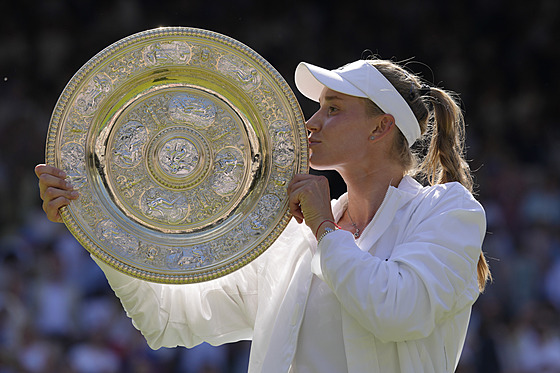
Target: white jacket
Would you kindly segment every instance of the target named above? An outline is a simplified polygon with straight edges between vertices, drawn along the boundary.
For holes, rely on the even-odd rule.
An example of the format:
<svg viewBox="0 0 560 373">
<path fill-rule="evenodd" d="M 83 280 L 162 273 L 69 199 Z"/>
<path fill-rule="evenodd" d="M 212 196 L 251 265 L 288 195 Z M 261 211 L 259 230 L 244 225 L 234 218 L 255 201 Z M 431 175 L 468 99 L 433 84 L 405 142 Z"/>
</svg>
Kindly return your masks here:
<svg viewBox="0 0 560 373">
<path fill-rule="evenodd" d="M 162 285 L 134 279 L 98 262 L 134 324 L 143 334 L 151 348 L 182 346 L 191 347 L 205 341 L 215 345 L 245 339 L 253 340 L 249 365 L 249 372 L 284 373 L 290 370 L 313 273 L 326 282 L 340 301 L 342 308 L 343 336 L 349 372 L 452 372 L 456 368 L 465 338 L 472 305 L 479 295 L 476 268 L 485 231 L 485 216 L 481 205 L 458 182 L 423 188 L 407 175 L 397 188 L 390 187 L 382 204 L 374 218 L 357 242 L 349 232 L 340 230 L 326 235 L 312 255 L 316 241 L 309 229 L 292 221 L 274 244 L 256 260 L 234 273 L 202 284 L 182 285 Z M 336 219 L 343 213 L 347 199 L 345 195 L 332 203 Z"/>
</svg>

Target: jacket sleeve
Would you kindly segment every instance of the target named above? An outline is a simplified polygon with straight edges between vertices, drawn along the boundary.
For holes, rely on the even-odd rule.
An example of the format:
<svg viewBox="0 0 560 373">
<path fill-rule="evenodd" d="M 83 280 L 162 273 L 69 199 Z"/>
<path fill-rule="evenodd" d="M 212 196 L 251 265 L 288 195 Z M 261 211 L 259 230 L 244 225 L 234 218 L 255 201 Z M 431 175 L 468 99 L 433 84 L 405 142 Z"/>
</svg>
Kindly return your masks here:
<svg viewBox="0 0 560 373">
<path fill-rule="evenodd" d="M 389 259 L 380 258 L 359 249 L 349 232 L 337 231 L 325 236 L 319 245 L 314 261 L 319 262 L 313 268 L 317 275 L 325 281 L 335 293 L 343 308 L 364 327 L 384 342 L 396 342 L 426 337 L 431 334 L 438 322 L 459 312 L 472 305 L 479 295 L 477 280 L 477 264 L 486 227 L 484 211 L 478 202 L 462 186 L 458 184 L 434 198 L 425 198 L 408 222 L 397 221 L 393 224 L 406 224 L 404 236 L 398 240 Z"/>
<path fill-rule="evenodd" d="M 113 290 L 118 297 L 135 327 L 141 331 L 151 348 L 183 346 L 190 347 L 206 342 L 215 345 L 251 338 L 256 310 L 256 290 L 257 284 L 256 265 L 249 265 L 227 276 L 199 284 L 177 285 L 159 284 L 136 279 L 120 272 L 94 258 L 97 263 L 104 272 Z"/>
</svg>

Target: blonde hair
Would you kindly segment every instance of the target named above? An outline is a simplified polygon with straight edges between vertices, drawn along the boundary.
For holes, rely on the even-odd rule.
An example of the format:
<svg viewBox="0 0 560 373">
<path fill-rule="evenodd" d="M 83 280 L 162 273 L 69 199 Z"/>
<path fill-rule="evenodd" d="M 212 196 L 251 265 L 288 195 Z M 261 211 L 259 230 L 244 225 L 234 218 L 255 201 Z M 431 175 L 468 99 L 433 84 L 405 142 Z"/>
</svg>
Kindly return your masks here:
<svg viewBox="0 0 560 373">
<path fill-rule="evenodd" d="M 470 169 L 465 159 L 465 129 L 464 118 L 455 93 L 438 88 L 425 85 L 419 77 L 409 72 L 399 65 L 391 61 L 377 59 L 373 59 L 368 62 L 376 67 L 391 83 L 403 97 L 410 107 L 417 119 L 421 129 L 422 137 L 419 141 L 424 147 L 413 152 L 404 136 L 400 131 L 393 145 L 393 154 L 409 173 L 418 178 L 426 180 L 430 185 L 440 184 L 450 182 L 459 182 L 470 191 L 473 192 L 473 181 Z M 481 251 L 477 267 L 479 291 L 483 291 L 488 280 L 491 280 L 491 275 L 486 259 Z M 378 113 L 383 112 L 370 100 L 366 100 L 370 103 L 368 110 L 372 113 Z"/>
</svg>

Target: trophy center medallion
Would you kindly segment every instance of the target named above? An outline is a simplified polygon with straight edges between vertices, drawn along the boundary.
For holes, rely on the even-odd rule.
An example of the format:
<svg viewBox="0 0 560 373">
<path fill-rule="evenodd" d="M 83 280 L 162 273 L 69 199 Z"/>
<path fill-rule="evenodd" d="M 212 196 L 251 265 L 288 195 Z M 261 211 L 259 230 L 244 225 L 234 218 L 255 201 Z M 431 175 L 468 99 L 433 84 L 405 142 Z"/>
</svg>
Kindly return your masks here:
<svg viewBox="0 0 560 373">
<path fill-rule="evenodd" d="M 148 156 L 148 167 L 153 178 L 161 185 L 171 189 L 182 190 L 190 189 L 203 180 L 211 165 L 210 156 L 211 152 L 210 145 L 202 135 L 197 131 L 186 126 L 177 126 L 167 128 L 156 135 L 149 145 Z"/>
<path fill-rule="evenodd" d="M 180 137 L 175 137 L 165 142 L 161 148 L 159 149 L 157 158 L 162 170 L 170 177 L 178 177 L 180 178 L 189 176 L 196 168 L 199 162 L 200 156 L 198 151 L 193 143 L 186 138 Z"/>
</svg>

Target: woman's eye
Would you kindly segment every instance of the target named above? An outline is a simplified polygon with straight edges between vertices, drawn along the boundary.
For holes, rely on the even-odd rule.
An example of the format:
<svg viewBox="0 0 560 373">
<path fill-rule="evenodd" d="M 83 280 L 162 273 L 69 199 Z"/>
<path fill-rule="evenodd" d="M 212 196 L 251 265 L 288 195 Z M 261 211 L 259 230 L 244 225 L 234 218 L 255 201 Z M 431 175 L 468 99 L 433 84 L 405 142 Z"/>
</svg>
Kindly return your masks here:
<svg viewBox="0 0 560 373">
<path fill-rule="evenodd" d="M 337 111 L 338 109 L 335 107 L 330 106 L 329 108 L 328 106 L 328 114 L 331 114 Z"/>
</svg>

